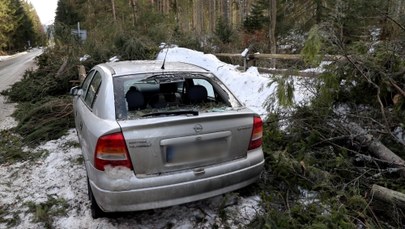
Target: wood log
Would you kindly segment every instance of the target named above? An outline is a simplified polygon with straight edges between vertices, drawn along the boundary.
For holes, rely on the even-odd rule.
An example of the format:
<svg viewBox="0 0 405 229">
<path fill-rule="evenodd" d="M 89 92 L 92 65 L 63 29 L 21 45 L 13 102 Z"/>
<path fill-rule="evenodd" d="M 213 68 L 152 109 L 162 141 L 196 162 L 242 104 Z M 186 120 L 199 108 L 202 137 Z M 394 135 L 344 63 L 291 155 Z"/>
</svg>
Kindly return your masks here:
<svg viewBox="0 0 405 229">
<path fill-rule="evenodd" d="M 60 78 L 62 74 L 65 70 L 68 63 L 68 59 L 66 58 L 65 57 L 62 65 L 61 65 L 57 72 L 55 76 L 55 78 Z"/>
<path fill-rule="evenodd" d="M 320 169 L 313 166 L 308 165 L 303 161 L 298 161 L 296 160 L 292 157 L 285 151 L 276 151 L 271 154 L 278 163 L 277 164 L 286 164 L 291 173 L 302 176 L 309 180 L 309 181 L 314 182 L 318 180 L 327 181 L 331 180 L 331 175 L 326 171 Z"/>
<path fill-rule="evenodd" d="M 372 135 L 367 133 L 367 131 L 360 127 L 358 124 L 354 123 L 350 123 L 345 126 L 356 136 L 354 138 L 356 139 L 367 146 L 368 150 L 372 153 L 377 157 L 392 164 L 394 166 L 398 168 L 400 172 L 401 176 L 405 176 L 405 161 L 400 157 L 393 152 L 383 144 L 379 140 L 374 138 Z"/>
<path fill-rule="evenodd" d="M 267 73 L 275 75 L 290 75 L 294 76 L 311 77 L 316 77 L 320 75 L 321 73 L 313 71 L 305 71 L 307 72 L 294 70 L 282 69 L 275 69 L 263 68 L 257 67 L 258 71 L 261 73 Z"/>
<path fill-rule="evenodd" d="M 86 76 L 86 71 L 84 66 L 83 65 L 79 65 L 77 66 L 78 68 L 78 78 L 81 84 L 83 82 Z"/>
<path fill-rule="evenodd" d="M 302 55 L 298 54 L 249 54 L 247 59 L 271 59 L 290 60 L 302 60 Z M 344 60 L 344 57 L 340 55 L 324 55 L 322 59 L 326 61 L 340 61 Z M 240 54 L 226 53 L 216 53 L 215 56 L 220 57 L 237 57 L 242 58 L 244 57 Z"/>
<path fill-rule="evenodd" d="M 372 197 L 384 202 L 387 203 L 397 206 L 403 209 L 405 209 L 405 194 L 400 192 L 389 189 L 375 184 L 372 187 L 371 191 Z"/>
</svg>

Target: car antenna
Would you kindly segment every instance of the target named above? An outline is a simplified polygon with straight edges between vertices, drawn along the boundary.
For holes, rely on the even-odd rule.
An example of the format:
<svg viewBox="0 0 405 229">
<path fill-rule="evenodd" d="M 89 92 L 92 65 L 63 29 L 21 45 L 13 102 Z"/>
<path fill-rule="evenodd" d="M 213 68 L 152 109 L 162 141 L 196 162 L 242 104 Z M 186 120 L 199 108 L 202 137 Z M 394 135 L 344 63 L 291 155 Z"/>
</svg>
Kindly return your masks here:
<svg viewBox="0 0 405 229">
<path fill-rule="evenodd" d="M 165 56 L 165 57 L 163 61 L 163 63 L 161 67 L 162 70 L 165 70 L 165 64 L 167 55 L 169 50 L 169 46 L 167 44 L 166 46 L 167 50 Z"/>
</svg>

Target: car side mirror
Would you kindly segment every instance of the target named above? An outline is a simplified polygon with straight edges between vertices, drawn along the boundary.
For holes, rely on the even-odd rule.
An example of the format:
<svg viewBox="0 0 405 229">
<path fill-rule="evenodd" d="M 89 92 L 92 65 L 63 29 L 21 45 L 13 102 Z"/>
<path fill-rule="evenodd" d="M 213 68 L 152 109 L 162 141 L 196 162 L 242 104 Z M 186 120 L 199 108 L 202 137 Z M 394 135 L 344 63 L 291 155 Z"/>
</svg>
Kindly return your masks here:
<svg viewBox="0 0 405 229">
<path fill-rule="evenodd" d="M 82 95 L 82 90 L 80 86 L 74 86 L 76 87 L 72 87 L 70 90 L 70 95 L 74 96 L 78 96 Z"/>
</svg>

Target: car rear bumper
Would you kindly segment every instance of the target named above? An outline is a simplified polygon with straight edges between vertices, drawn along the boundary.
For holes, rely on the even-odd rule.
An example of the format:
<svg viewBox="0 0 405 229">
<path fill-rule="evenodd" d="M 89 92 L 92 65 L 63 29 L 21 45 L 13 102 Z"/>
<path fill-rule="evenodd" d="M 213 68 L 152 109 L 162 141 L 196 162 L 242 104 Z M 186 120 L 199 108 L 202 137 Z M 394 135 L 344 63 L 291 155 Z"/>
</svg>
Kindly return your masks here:
<svg viewBox="0 0 405 229">
<path fill-rule="evenodd" d="M 91 188 L 95 198 L 100 208 L 107 212 L 137 211 L 171 206 L 199 200 L 211 197 L 242 188 L 256 181 L 259 177 L 264 165 L 263 153 L 261 148 L 248 153 L 247 158 L 241 159 L 216 166 L 208 167 L 204 168 L 204 174 L 198 175 L 192 171 L 154 177 L 143 178 L 139 179 L 134 175 L 118 182 L 120 185 L 110 185 L 117 184 L 117 178 L 104 176 L 100 172 L 96 176 L 98 184 L 90 179 Z"/>
</svg>

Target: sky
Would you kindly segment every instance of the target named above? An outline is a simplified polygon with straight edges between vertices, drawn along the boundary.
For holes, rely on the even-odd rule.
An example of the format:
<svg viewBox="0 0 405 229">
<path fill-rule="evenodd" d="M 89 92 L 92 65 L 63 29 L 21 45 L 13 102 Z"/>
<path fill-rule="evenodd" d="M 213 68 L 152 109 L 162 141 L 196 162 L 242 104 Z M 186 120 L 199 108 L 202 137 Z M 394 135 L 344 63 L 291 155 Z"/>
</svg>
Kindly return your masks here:
<svg viewBox="0 0 405 229">
<path fill-rule="evenodd" d="M 53 23 L 54 21 L 55 13 L 57 5 L 58 0 L 29 0 L 33 5 L 40 19 L 42 24 L 48 25 Z"/>
</svg>

